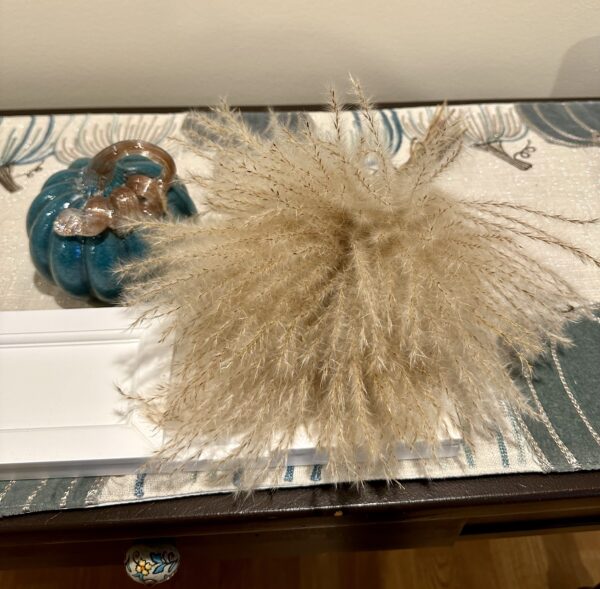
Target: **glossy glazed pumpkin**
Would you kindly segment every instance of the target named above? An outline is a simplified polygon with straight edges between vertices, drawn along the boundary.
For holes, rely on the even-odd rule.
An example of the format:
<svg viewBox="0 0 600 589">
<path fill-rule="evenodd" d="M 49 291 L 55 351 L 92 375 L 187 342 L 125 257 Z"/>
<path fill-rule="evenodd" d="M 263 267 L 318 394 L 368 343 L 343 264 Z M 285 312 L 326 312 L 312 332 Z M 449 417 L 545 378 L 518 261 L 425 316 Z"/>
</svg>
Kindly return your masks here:
<svg viewBox="0 0 600 589">
<path fill-rule="evenodd" d="M 92 297 L 108 303 L 117 303 L 122 287 L 114 272 L 118 264 L 131 258 L 145 255 L 143 241 L 137 231 L 120 231 L 118 224 L 120 203 L 126 202 L 130 213 L 133 202 L 139 215 L 164 216 L 179 218 L 193 216 L 197 211 L 185 187 L 175 176 L 175 163 L 163 149 L 148 143 L 139 141 L 124 141 L 109 147 L 93 158 L 76 160 L 65 170 L 59 171 L 50 177 L 32 203 L 28 212 L 26 222 L 32 260 L 39 273 L 72 295 L 79 297 Z M 157 197 L 160 201 L 160 214 L 157 215 Z M 66 215 L 68 223 L 60 222 Z M 86 229 L 86 225 L 93 225 L 94 229 Z"/>
</svg>

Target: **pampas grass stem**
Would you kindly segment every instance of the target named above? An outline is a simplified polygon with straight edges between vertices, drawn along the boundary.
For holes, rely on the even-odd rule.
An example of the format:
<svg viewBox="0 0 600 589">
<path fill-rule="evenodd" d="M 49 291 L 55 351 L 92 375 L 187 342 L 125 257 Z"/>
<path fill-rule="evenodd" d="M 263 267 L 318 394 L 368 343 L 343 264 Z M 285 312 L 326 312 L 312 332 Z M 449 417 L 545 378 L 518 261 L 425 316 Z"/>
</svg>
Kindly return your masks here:
<svg viewBox="0 0 600 589">
<path fill-rule="evenodd" d="M 540 243 L 563 251 L 582 263 L 600 265 L 595 257 L 551 232 L 548 224 L 592 224 L 598 219 L 579 219 L 506 201 L 473 201 L 443 191 L 434 182 L 459 156 L 464 128 L 460 118 L 441 106 L 423 139 L 413 142 L 408 162 L 395 167 L 370 102 L 356 80 L 351 93 L 365 122 L 360 138 L 352 134 L 335 90 L 328 95 L 333 131 L 318 131 L 307 118 L 293 131 L 271 115 L 269 137 L 256 136 L 237 113 L 221 103 L 211 114 L 196 114 L 193 150 L 211 162 L 211 173 L 193 178 L 203 190 L 207 213 L 189 222 L 139 223 L 147 239 L 150 255 L 123 268 L 129 303 L 142 304 L 164 319 L 177 342 L 171 381 L 149 398 L 132 395 L 151 419 L 168 433 L 160 459 L 201 456 L 218 442 L 236 442 L 221 466 L 262 468 L 283 461 L 298 432 L 306 431 L 328 455 L 332 474 L 360 480 L 377 468 L 389 478 L 396 469 L 395 449 L 400 441 L 410 446 L 423 442 L 434 447 L 447 419 L 462 429 L 465 437 L 502 429 L 508 411 L 537 413 L 509 375 L 515 362 L 530 379 L 532 363 L 550 342 L 568 342 L 563 333 L 567 322 L 585 314 L 587 302 L 557 273 L 528 253 L 526 243 Z"/>
</svg>

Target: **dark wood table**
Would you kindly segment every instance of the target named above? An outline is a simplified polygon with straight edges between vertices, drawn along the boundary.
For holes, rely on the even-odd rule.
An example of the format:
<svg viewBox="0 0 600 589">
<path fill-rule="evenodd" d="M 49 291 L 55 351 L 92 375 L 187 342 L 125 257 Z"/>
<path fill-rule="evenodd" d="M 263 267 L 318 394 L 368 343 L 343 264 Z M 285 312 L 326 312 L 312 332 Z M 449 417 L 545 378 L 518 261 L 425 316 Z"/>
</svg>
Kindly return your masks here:
<svg viewBox="0 0 600 589">
<path fill-rule="evenodd" d="M 359 489 L 342 485 L 255 492 L 252 496 L 235 497 L 225 494 L 192 497 L 95 508 L 37 513 L 0 519 L 0 568 L 55 566 L 96 565 L 121 563 L 127 549 L 138 541 L 170 539 L 179 549 L 184 563 L 196 553 L 219 558 L 342 550 L 366 550 L 448 545 L 462 538 L 542 533 L 546 531 L 600 528 L 600 471 L 557 474 L 502 475 L 472 478 L 405 482 L 403 487 L 370 482 Z M 82 112 L 177 112 L 188 108 L 136 109 L 52 110 L 53 114 Z M 282 106 L 274 110 L 322 110 L 322 105 Z M 28 111 L 1 114 L 41 114 L 49 111 Z M 380 107 L 396 107 L 401 105 L 389 104 Z"/>
<path fill-rule="evenodd" d="M 374 482 L 357 489 L 346 485 L 260 491 L 250 496 L 235 497 L 230 494 L 209 495 L 96 508 L 47 512 L 0 519 L 0 568 L 44 566 L 116 564 L 122 562 L 127 548 L 139 541 L 168 539 L 180 549 L 183 563 L 197 554 L 220 558 L 342 550 L 365 550 L 447 545 L 461 538 L 541 533 L 547 531 L 600 528 L 600 472 L 506 475 L 433 481 L 406 481 L 403 487 Z"/>
</svg>

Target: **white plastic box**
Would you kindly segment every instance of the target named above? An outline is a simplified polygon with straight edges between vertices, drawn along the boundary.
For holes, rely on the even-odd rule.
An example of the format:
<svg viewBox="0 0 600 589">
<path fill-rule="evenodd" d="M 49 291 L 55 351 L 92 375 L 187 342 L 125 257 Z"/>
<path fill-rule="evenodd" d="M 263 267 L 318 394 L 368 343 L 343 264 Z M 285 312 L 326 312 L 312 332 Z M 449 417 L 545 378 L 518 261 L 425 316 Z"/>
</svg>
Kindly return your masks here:
<svg viewBox="0 0 600 589">
<path fill-rule="evenodd" d="M 163 377 L 168 378 L 172 353 L 172 343 L 158 343 L 160 330 L 158 325 L 134 329 L 130 327 L 135 317 L 130 310 L 122 308 L 0 312 L 0 479 L 129 474 L 141 468 L 161 445 L 163 435 L 136 413 L 128 415 L 117 386 L 148 391 Z M 327 457 L 318 453 L 306 436 L 300 436 L 287 458 L 288 465 L 308 465 L 326 462 Z M 186 464 L 186 469 L 204 470 L 212 467 L 215 461 L 222 457 L 230 444 L 215 444 L 214 451 L 204 455 L 201 461 Z M 437 456 L 448 457 L 458 454 L 460 437 L 454 434 L 440 441 Z M 412 452 L 399 444 L 397 452 L 399 458 L 420 458 L 430 456 L 430 449 L 421 446 Z"/>
</svg>

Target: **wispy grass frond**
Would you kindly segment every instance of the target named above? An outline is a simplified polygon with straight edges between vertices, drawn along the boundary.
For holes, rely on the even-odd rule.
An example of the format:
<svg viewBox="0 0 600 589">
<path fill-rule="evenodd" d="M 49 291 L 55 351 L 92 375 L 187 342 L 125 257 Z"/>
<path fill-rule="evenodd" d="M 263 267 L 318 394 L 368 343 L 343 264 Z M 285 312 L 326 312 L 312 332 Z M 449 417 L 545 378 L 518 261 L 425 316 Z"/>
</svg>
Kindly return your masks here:
<svg viewBox="0 0 600 589">
<path fill-rule="evenodd" d="M 436 188 L 435 179 L 458 157 L 464 129 L 460 119 L 441 106 L 422 140 L 413 143 L 409 162 L 395 168 L 367 99 L 357 82 L 353 94 L 365 122 L 363 138 L 353 141 L 335 91 L 329 95 L 334 131 L 325 134 L 307 122 L 292 131 L 273 116 L 269 137 L 256 136 L 235 112 L 222 105 L 211 114 L 196 114 L 196 129 L 205 129 L 204 154 L 213 159 L 212 175 L 200 179 L 212 214 L 184 223 L 150 223 L 146 225 L 150 256 L 123 269 L 132 280 L 126 298 L 166 316 L 176 336 L 176 361 L 170 383 L 145 405 L 149 415 L 169 433 L 162 458 L 171 458 L 188 449 L 197 457 L 217 442 L 236 441 L 223 464 L 263 465 L 267 453 L 283 458 L 298 431 L 305 429 L 330 456 L 329 466 L 359 480 L 370 467 L 393 473 L 397 442 L 434 444 L 448 414 L 464 432 L 498 428 L 507 407 L 532 412 L 508 373 L 515 362 L 526 372 L 549 340 L 561 340 L 570 309 L 586 306 L 577 293 L 553 271 L 529 256 L 522 244 L 533 240 L 564 250 L 583 262 L 598 264 L 589 254 L 549 232 L 548 223 L 595 223 L 501 201 L 470 202 Z"/>
</svg>

